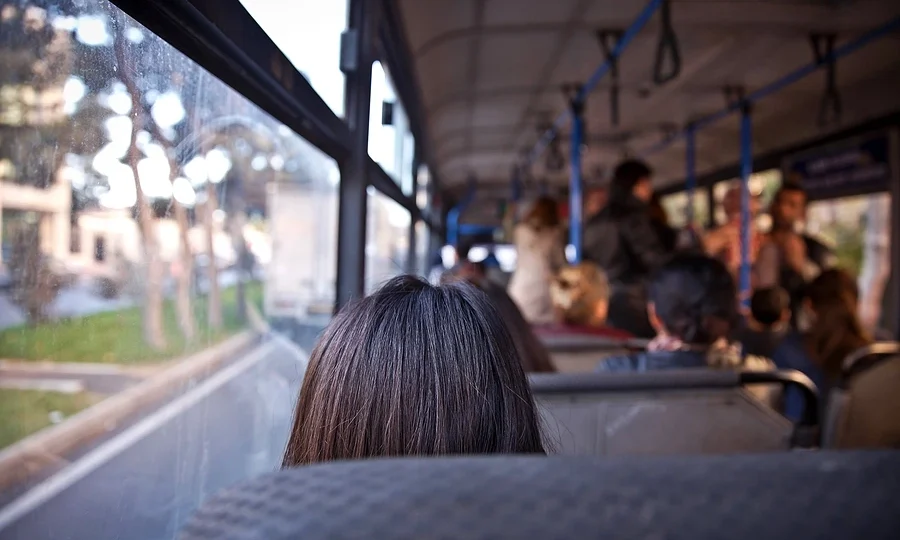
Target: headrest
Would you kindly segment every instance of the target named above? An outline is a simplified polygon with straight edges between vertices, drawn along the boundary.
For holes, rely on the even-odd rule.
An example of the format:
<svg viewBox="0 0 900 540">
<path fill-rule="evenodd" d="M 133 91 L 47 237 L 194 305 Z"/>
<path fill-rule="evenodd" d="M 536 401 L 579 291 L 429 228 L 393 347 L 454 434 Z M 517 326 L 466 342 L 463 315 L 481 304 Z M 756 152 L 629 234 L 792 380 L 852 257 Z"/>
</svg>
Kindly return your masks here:
<svg viewBox="0 0 900 540">
<path fill-rule="evenodd" d="M 389 539 L 449 538 L 484 539 L 523 538 L 734 539 L 896 538 L 900 517 L 900 452 L 798 452 L 748 456 L 629 459 L 607 459 L 568 457 L 470 457 L 376 460 L 323 464 L 274 473 L 230 489 L 211 499 L 190 521 L 183 531 L 183 539 L 259 540 L 368 538 Z"/>
</svg>

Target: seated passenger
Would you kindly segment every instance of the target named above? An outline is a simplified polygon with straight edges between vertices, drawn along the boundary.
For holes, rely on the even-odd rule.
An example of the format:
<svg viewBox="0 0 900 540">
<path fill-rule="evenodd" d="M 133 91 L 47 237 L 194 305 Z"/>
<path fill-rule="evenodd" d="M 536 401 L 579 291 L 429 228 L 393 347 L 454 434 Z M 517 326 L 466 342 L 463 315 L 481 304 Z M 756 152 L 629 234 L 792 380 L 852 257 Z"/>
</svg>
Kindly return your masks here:
<svg viewBox="0 0 900 540">
<path fill-rule="evenodd" d="M 646 351 L 603 360 L 598 367 L 598 371 L 641 371 L 665 369 L 702 368 L 728 368 L 758 370 L 768 370 L 774 367 L 766 358 L 742 355 L 739 347 L 729 342 L 728 337 L 739 319 L 738 311 L 737 290 L 734 279 L 729 270 L 721 261 L 699 254 L 685 253 L 677 255 L 659 269 L 650 281 L 648 312 L 650 320 L 657 333 Z M 768 388 L 755 389 L 754 394 L 769 403 L 772 396 Z"/>
<path fill-rule="evenodd" d="M 856 281 L 844 270 L 833 268 L 824 271 L 806 287 L 801 304 L 802 313 L 796 317 L 801 330 L 788 333 L 771 357 L 779 369 L 793 369 L 803 372 L 816 384 L 823 405 L 831 388 L 840 377 L 843 360 L 854 351 L 873 342 L 871 336 L 865 331 L 857 314 L 858 292 Z M 785 414 L 792 418 L 797 418 L 802 406 L 801 397 L 790 389 L 785 395 Z"/>
<path fill-rule="evenodd" d="M 389 281 L 375 293 L 343 309 L 329 325 L 311 353 L 282 466 L 287 467 L 336 460 L 391 456 L 420 456 L 453 454 L 544 453 L 534 401 L 513 342 L 499 315 L 483 292 L 463 282 L 434 287 L 414 277 L 402 276 Z"/>
<path fill-rule="evenodd" d="M 583 333 L 618 339 L 629 339 L 634 337 L 630 333 L 607 326 L 606 322 L 609 306 L 610 287 L 605 274 L 600 268 L 591 263 L 580 263 L 580 264 L 563 268 L 553 279 L 550 286 L 550 293 L 554 308 L 562 325 L 551 325 L 543 330 L 555 333 Z"/>
<path fill-rule="evenodd" d="M 535 334 L 531 326 L 525 319 L 513 300 L 509 296 L 504 288 L 490 279 L 484 264 L 466 261 L 456 268 L 454 273 L 445 275 L 443 282 L 448 283 L 456 279 L 463 279 L 485 292 L 492 303 L 499 313 L 509 332 L 515 344 L 525 372 L 555 372 L 556 369 L 551 360 L 550 354 Z"/>
<path fill-rule="evenodd" d="M 789 326 L 791 315 L 788 293 L 779 287 L 755 290 L 751 298 L 751 319 L 737 332 L 737 339 L 743 347 L 743 354 L 770 358 L 785 335 Z"/>
</svg>

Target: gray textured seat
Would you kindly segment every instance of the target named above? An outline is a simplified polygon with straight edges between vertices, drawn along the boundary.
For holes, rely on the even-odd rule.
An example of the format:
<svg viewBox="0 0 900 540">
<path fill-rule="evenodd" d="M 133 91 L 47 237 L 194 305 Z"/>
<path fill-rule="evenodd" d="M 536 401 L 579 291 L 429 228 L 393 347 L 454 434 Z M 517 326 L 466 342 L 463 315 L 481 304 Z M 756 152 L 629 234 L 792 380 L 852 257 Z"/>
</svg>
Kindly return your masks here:
<svg viewBox="0 0 900 540">
<path fill-rule="evenodd" d="M 379 460 L 324 464 L 275 473 L 216 495 L 194 515 L 182 533 L 183 540 L 394 539 L 566 539 L 591 538 L 717 540 L 843 539 L 896 540 L 900 525 L 900 452 L 796 452 L 764 455 L 666 458 L 486 457 Z"/>
<path fill-rule="evenodd" d="M 808 432 L 815 432 L 816 393 L 807 378 L 796 372 L 776 372 L 768 373 L 695 369 L 607 374 L 535 374 L 530 376 L 533 393 L 541 412 L 545 439 L 553 452 L 568 455 L 627 455 L 720 454 L 787 450 L 793 446 L 803 445 L 802 438 L 816 440 Z M 745 389 L 750 384 L 783 384 L 787 382 L 802 385 L 808 401 L 806 426 L 798 428 L 770 407 L 758 400 Z"/>
<path fill-rule="evenodd" d="M 849 448 L 900 447 L 900 418 L 896 411 L 900 410 L 900 395 L 897 390 L 900 386 L 900 342 L 879 342 L 855 351 L 844 360 L 842 367 L 842 379 L 829 393 L 823 424 L 822 446 L 826 448 Z"/>
</svg>

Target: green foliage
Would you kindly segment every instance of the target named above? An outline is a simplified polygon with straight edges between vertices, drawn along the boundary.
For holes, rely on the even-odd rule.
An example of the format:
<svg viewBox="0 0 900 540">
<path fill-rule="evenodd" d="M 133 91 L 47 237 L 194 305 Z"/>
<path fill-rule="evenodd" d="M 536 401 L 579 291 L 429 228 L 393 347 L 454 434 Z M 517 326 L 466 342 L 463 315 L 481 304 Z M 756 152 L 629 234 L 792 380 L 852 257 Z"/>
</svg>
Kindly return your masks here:
<svg viewBox="0 0 900 540">
<path fill-rule="evenodd" d="M 17 441 L 50 425 L 50 414 L 56 412 L 60 413 L 66 418 L 93 404 L 98 400 L 97 396 L 85 392 L 74 394 L 26 390 L 0 389 L 0 438 L 0 448 L 4 448 Z"/>
<path fill-rule="evenodd" d="M 199 351 L 239 331 L 242 327 L 238 317 L 235 287 L 222 290 L 224 328 L 218 332 L 209 331 L 206 324 L 207 310 L 207 297 L 198 297 L 193 306 L 200 331 L 194 340 L 187 342 L 183 337 L 178 327 L 174 301 L 165 301 L 163 319 L 167 346 L 164 350 L 154 351 L 143 342 L 140 307 L 70 319 L 28 327 L 11 328 L 0 332 L 0 357 L 5 358 L 40 361 L 142 364 L 162 361 Z M 247 302 L 256 305 L 262 305 L 262 284 L 255 282 L 247 284 Z"/>
</svg>

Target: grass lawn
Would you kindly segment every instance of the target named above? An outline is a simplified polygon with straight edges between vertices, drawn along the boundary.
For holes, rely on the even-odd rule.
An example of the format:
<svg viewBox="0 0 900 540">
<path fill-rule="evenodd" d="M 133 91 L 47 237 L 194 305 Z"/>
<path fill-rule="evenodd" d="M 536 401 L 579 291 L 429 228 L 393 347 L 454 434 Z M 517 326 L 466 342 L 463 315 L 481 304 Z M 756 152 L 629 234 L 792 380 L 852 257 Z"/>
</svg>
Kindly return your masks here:
<svg viewBox="0 0 900 540">
<path fill-rule="evenodd" d="M 236 288 L 232 287 L 222 290 L 223 330 L 214 333 L 206 329 L 207 313 L 207 297 L 195 298 L 194 305 L 199 334 L 190 342 L 186 342 L 179 331 L 173 300 L 167 300 L 164 306 L 164 327 L 167 343 L 166 350 L 154 351 L 145 345 L 142 334 L 141 307 L 136 307 L 123 310 L 52 322 L 31 327 L 26 326 L 7 329 L 0 332 L 0 358 L 40 361 L 112 363 L 136 364 L 158 362 L 198 351 L 235 333 L 243 327 L 237 316 Z M 248 303 L 261 304 L 263 294 L 262 283 L 254 282 L 246 285 Z"/>
<path fill-rule="evenodd" d="M 2 389 L 0 393 L 0 448 L 3 448 L 51 424 L 49 416 L 52 411 L 59 411 L 64 417 L 68 417 L 89 406 L 96 402 L 99 398 L 89 393 L 67 394 L 54 392 Z"/>
</svg>

